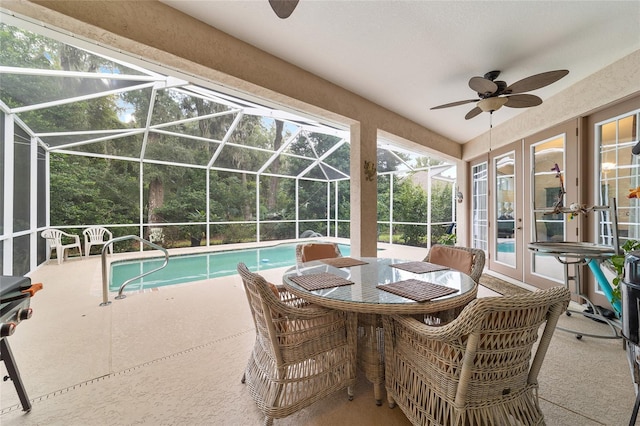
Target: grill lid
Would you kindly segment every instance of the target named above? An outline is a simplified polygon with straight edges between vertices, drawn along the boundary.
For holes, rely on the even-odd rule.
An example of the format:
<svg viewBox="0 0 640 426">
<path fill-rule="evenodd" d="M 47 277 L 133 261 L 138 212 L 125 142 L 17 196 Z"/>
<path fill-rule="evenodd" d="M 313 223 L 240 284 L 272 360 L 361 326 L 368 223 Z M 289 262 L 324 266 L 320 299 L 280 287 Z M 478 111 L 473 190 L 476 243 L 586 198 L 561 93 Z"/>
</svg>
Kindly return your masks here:
<svg viewBox="0 0 640 426">
<path fill-rule="evenodd" d="M 27 277 L 17 276 L 8 276 L 0 275 L 0 299 L 19 293 L 31 287 L 31 279 Z"/>
<path fill-rule="evenodd" d="M 640 250 L 626 254 L 628 255 L 625 257 L 624 274 L 624 280 L 627 284 L 631 284 L 640 286 Z"/>
</svg>

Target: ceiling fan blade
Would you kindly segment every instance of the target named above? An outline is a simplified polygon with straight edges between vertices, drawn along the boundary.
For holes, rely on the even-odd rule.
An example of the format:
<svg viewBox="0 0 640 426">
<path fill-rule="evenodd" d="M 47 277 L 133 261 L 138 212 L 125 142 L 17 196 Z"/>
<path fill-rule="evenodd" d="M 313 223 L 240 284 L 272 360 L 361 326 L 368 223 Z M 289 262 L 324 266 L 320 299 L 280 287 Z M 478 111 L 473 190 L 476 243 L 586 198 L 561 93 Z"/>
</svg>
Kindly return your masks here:
<svg viewBox="0 0 640 426">
<path fill-rule="evenodd" d="M 288 18 L 292 13 L 298 4 L 299 0 L 268 0 L 271 7 L 275 13 L 279 18 L 284 19 Z"/>
<path fill-rule="evenodd" d="M 542 99 L 537 96 L 529 94 L 516 94 L 518 95 L 507 96 L 508 100 L 505 104 L 505 106 L 513 108 L 525 108 L 539 105 L 543 102 Z"/>
<path fill-rule="evenodd" d="M 470 100 L 466 100 L 449 103 L 430 108 L 432 110 L 447 108 L 465 104 L 479 101 L 479 99 L 468 99 Z"/>
<path fill-rule="evenodd" d="M 472 77 L 469 81 L 469 87 L 473 90 L 482 95 L 489 95 L 495 93 L 498 89 L 498 85 L 492 81 L 482 77 Z"/>
<path fill-rule="evenodd" d="M 482 113 L 482 109 L 478 108 L 480 107 L 476 107 L 471 110 L 465 115 L 465 119 L 468 120 L 475 117 L 480 114 Z"/>
<path fill-rule="evenodd" d="M 518 81 L 507 87 L 505 92 L 513 94 L 521 93 L 541 88 L 551 84 L 566 76 L 570 72 L 567 70 L 555 70 L 534 75 Z"/>
</svg>

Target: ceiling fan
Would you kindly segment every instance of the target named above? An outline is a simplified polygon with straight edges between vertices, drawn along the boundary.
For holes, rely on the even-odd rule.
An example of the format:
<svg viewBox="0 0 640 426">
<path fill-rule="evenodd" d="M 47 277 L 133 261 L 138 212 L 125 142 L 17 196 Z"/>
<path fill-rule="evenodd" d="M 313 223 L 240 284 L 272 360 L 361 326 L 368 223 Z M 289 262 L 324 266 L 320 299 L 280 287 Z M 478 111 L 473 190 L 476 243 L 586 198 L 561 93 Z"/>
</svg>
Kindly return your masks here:
<svg viewBox="0 0 640 426">
<path fill-rule="evenodd" d="M 285 19 L 289 17 L 297 6 L 299 0 L 268 0 L 271 7 L 277 16 L 282 19 Z"/>
<path fill-rule="evenodd" d="M 475 117 L 483 112 L 488 112 L 492 113 L 504 106 L 515 108 L 525 108 L 540 105 L 543 100 L 537 96 L 523 93 L 529 91 L 538 89 L 554 83 L 568 74 L 569 70 L 556 70 L 533 75 L 518 81 L 510 85 L 503 81 L 495 81 L 501 71 L 491 71 L 487 73 L 482 77 L 472 77 L 469 81 L 469 87 L 478 93 L 478 98 L 454 102 L 430 108 L 433 110 L 446 108 L 474 102 L 477 102 L 476 107 L 467 113 L 465 117 L 468 120 Z"/>
</svg>

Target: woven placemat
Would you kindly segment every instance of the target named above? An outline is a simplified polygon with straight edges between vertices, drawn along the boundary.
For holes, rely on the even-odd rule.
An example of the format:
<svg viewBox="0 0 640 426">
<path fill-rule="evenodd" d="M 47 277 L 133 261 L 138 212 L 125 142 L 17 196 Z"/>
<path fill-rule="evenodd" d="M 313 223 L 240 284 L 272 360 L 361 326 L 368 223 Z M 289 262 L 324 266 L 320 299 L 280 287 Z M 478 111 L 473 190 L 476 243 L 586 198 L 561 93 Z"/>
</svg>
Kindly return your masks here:
<svg viewBox="0 0 640 426">
<path fill-rule="evenodd" d="M 415 273 L 424 273 L 450 269 L 449 267 L 422 261 L 414 261 L 412 262 L 407 262 L 395 264 L 392 264 L 389 266 Z"/>
<path fill-rule="evenodd" d="M 457 292 L 457 290 L 452 288 L 415 279 L 409 279 L 388 284 L 376 285 L 379 289 L 417 301 L 422 302 Z"/>
<path fill-rule="evenodd" d="M 309 291 L 335 287 L 349 285 L 354 283 L 341 277 L 328 273 L 317 273 L 313 274 L 294 276 L 290 276 L 289 279 Z"/>
<path fill-rule="evenodd" d="M 367 262 L 349 257 L 338 257 L 334 258 L 321 259 L 322 262 L 334 267 L 339 268 L 355 266 L 363 265 L 369 263 Z"/>
</svg>

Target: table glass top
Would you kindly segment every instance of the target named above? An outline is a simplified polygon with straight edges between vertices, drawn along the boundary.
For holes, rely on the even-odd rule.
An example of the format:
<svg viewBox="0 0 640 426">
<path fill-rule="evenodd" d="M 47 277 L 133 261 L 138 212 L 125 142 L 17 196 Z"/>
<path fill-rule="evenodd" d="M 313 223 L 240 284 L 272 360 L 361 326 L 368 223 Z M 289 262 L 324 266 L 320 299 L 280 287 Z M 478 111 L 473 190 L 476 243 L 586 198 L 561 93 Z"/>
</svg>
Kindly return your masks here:
<svg viewBox="0 0 640 426">
<path fill-rule="evenodd" d="M 528 244 L 529 250 L 536 251 L 538 254 L 557 255 L 573 257 L 598 258 L 604 258 L 613 256 L 615 253 L 614 247 L 585 242 L 576 242 L 566 241 L 554 242 L 548 241 L 546 242 L 533 242 Z"/>
<path fill-rule="evenodd" d="M 314 261 L 295 266 L 287 270 L 283 277 L 284 284 L 301 292 L 309 293 L 318 296 L 348 302 L 372 304 L 396 304 L 419 303 L 413 300 L 376 288 L 380 284 L 384 284 L 411 279 L 415 279 L 449 287 L 458 290 L 454 293 L 434 299 L 438 301 L 457 297 L 475 288 L 475 282 L 467 275 L 455 270 L 450 269 L 424 273 L 412 273 L 389 265 L 409 262 L 409 260 L 389 258 L 372 258 L 364 257 L 359 259 L 369 262 L 363 265 L 341 268 L 336 268 L 321 261 Z M 290 280 L 289 276 L 315 274 L 319 273 L 331 273 L 355 283 L 351 285 L 309 291 Z"/>
</svg>

